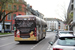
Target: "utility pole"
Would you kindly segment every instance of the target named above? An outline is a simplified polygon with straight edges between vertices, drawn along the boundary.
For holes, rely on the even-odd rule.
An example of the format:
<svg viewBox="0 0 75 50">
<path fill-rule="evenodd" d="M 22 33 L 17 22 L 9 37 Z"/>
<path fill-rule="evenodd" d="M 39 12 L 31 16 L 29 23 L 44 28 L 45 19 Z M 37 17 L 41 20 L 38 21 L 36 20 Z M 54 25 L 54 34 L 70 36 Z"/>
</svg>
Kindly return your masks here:
<svg viewBox="0 0 75 50">
<path fill-rule="evenodd" d="M 74 26 L 73 27 L 73 32 L 75 36 L 75 0 L 74 0 L 74 4 L 73 13 L 73 22 Z"/>
</svg>

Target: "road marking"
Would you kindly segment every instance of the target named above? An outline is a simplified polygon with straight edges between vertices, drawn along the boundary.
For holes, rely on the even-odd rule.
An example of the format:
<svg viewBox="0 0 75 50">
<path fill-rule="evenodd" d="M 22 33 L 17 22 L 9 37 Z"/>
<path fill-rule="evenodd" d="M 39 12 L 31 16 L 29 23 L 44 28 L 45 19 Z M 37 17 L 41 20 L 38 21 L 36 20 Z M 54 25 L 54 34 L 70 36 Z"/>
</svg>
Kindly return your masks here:
<svg viewBox="0 0 75 50">
<path fill-rule="evenodd" d="M 44 38 L 42 41 L 41 41 L 37 44 L 32 47 L 31 50 L 33 49 L 45 40 Z M 47 35 L 46 38 L 50 37 L 50 35 Z M 47 49 L 50 49 L 50 45 L 49 45 Z M 52 36 L 52 35 L 51 34 L 51 36 Z"/>
<path fill-rule="evenodd" d="M 50 49 L 50 44 L 47 49 L 48 50 Z"/>
<path fill-rule="evenodd" d="M 32 49 L 38 45 L 36 45 L 31 48 Z"/>
<path fill-rule="evenodd" d="M 32 47 L 31 49 L 35 48 L 37 45 L 39 45 L 39 43 L 40 43 L 46 39 L 44 39 L 37 44 Z"/>
<path fill-rule="evenodd" d="M 8 43 L 0 46 L 1 47 L 2 47 L 15 43 L 13 42 L 9 43 Z"/>
</svg>

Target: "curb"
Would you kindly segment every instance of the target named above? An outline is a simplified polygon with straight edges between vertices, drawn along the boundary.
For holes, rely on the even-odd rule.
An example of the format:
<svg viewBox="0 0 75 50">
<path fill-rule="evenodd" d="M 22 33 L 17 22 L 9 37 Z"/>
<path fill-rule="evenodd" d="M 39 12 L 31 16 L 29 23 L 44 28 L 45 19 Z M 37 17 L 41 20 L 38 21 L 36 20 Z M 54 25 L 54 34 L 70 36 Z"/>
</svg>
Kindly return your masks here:
<svg viewBox="0 0 75 50">
<path fill-rule="evenodd" d="M 0 39 L 2 37 L 13 36 L 15 35 L 13 34 L 8 34 L 6 35 L 0 35 Z"/>
</svg>

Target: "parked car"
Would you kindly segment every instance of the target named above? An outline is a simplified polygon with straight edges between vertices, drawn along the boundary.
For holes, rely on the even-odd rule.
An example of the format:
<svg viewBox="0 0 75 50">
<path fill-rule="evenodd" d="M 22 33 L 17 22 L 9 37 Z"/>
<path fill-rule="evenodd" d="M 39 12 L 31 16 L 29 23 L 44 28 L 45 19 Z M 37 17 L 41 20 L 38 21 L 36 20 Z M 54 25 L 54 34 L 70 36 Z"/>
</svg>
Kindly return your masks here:
<svg viewBox="0 0 75 50">
<path fill-rule="evenodd" d="M 60 32 L 56 33 L 55 37 L 56 35 L 56 38 L 58 38 L 62 36 L 70 35 L 74 35 L 73 32 L 74 31 L 58 31 Z"/>
<path fill-rule="evenodd" d="M 55 42 L 56 43 L 52 42 L 49 42 L 50 46 L 51 44 L 50 50 L 75 50 L 75 36 L 70 36 L 66 35 L 68 36 L 63 36 L 58 38 Z"/>
</svg>

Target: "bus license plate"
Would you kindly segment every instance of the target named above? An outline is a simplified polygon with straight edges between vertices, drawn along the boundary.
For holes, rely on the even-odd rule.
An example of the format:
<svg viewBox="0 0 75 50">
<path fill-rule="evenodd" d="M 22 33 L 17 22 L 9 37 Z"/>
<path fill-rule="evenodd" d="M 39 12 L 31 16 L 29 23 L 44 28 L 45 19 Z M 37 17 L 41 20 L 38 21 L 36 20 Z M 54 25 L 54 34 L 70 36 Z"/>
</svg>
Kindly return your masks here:
<svg viewBox="0 0 75 50">
<path fill-rule="evenodd" d="M 29 39 L 27 38 L 21 38 L 24 39 Z"/>
</svg>

